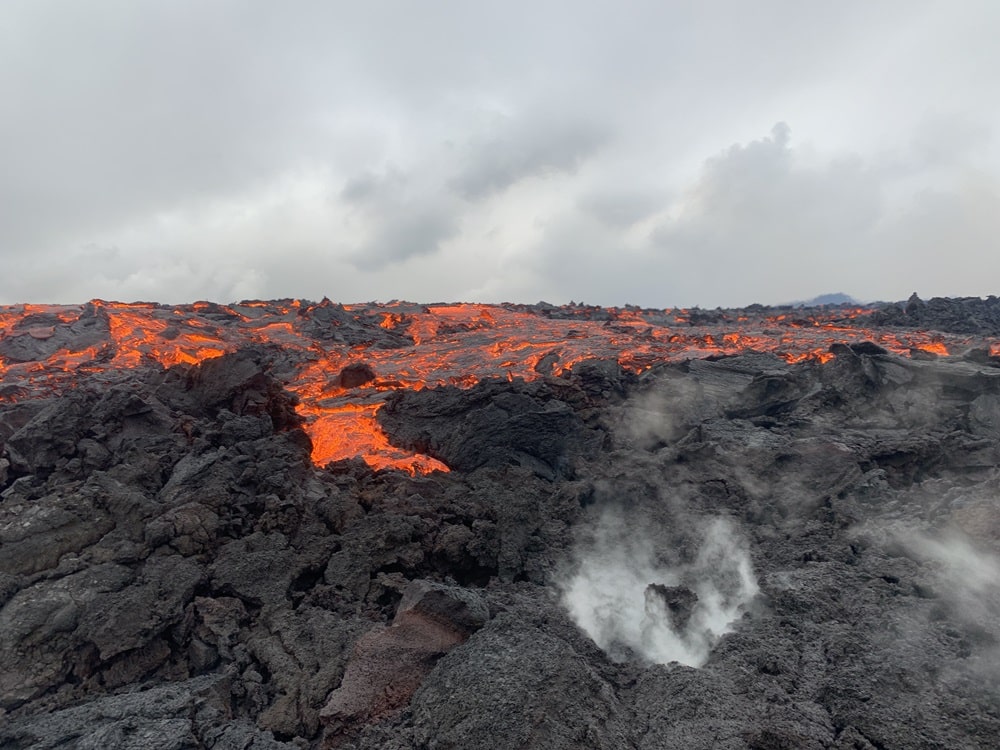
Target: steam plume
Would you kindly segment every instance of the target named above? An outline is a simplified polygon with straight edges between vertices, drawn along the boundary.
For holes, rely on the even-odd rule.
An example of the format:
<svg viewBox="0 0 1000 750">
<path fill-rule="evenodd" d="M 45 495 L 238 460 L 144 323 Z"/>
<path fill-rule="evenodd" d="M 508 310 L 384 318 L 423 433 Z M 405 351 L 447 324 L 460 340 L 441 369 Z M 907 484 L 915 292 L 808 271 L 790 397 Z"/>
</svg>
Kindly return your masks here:
<svg viewBox="0 0 1000 750">
<path fill-rule="evenodd" d="M 972 540 L 956 531 L 952 530 L 934 537 L 914 531 L 907 536 L 901 534 L 899 538 L 918 558 L 930 563 L 936 570 L 943 594 L 955 608 L 957 614 L 969 621 L 991 624 L 1000 612 L 1000 558 L 986 550 L 977 547 Z"/>
<path fill-rule="evenodd" d="M 562 602 L 575 622 L 611 657 L 623 660 L 635 655 L 654 663 L 678 662 L 695 667 L 703 665 L 719 638 L 729 631 L 747 603 L 758 593 L 758 587 L 746 548 L 728 519 L 717 519 L 706 525 L 695 561 L 687 565 L 667 566 L 657 563 L 654 545 L 644 533 L 629 526 L 619 516 L 609 513 L 601 520 L 591 542 L 581 547 L 575 572 L 563 586 Z"/>
</svg>

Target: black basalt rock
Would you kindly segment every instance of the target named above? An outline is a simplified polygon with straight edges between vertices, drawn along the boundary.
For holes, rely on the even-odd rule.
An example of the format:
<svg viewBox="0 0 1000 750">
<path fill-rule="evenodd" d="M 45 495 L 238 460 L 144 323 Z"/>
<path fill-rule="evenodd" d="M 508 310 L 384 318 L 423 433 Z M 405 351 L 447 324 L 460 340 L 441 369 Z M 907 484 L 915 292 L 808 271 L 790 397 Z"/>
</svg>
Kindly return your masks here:
<svg viewBox="0 0 1000 750">
<path fill-rule="evenodd" d="M 197 365 L 165 369 L 147 357 L 130 370 L 73 373 L 34 400 L 24 359 L 90 342 L 94 356 L 113 356 L 99 304 L 67 316 L 26 319 L 4 335 L 0 356 L 17 378 L 0 388 L 0 748 L 169 748 L 319 750 L 691 748 L 857 750 L 861 748 L 992 748 L 1000 746 L 996 667 L 1000 644 L 1000 373 L 986 339 L 966 356 L 904 357 L 850 337 L 832 346 L 833 361 L 792 364 L 773 354 L 750 353 L 658 365 L 636 377 L 609 359 L 583 362 L 563 373 L 545 355 L 561 345 L 543 343 L 537 381 L 488 380 L 468 389 L 449 387 L 395 393 L 378 410 L 377 421 L 392 444 L 436 456 L 452 469 L 424 476 L 370 468 L 361 458 L 316 467 L 288 385 L 293 373 L 316 362 L 318 350 L 255 345 Z M 322 334 L 323 345 L 411 346 L 410 338 L 379 325 L 393 320 L 332 304 L 286 303 L 282 315 Z M 997 302 L 992 299 L 907 302 L 881 311 L 893 324 L 993 329 Z M 538 315 L 620 323 L 620 315 L 596 308 L 537 308 Z M 384 403 L 360 367 L 350 398 L 367 409 Z M 258 309 L 248 305 L 240 313 L 204 306 L 220 330 Z M 721 310 L 695 318 L 706 323 L 733 319 Z M 334 370 L 328 392 L 346 385 Z M 174 326 L 172 310 L 156 308 Z"/>
<path fill-rule="evenodd" d="M 372 381 L 376 378 L 376 374 L 370 365 L 363 363 L 352 363 L 342 369 L 339 375 L 339 383 L 342 388 L 355 388 L 366 384 Z"/>
<path fill-rule="evenodd" d="M 572 478 L 577 461 L 597 454 L 605 436 L 598 430 L 587 426 L 581 416 L 567 403 L 559 398 L 561 393 L 542 383 L 509 383 L 502 381 L 487 381 L 467 390 L 451 387 L 394 393 L 379 412 L 378 419 L 393 443 L 408 449 L 426 453 L 442 461 L 453 470 L 468 472 L 484 467 L 522 466 L 549 480 Z"/>
<path fill-rule="evenodd" d="M 686 628 L 698 599 L 697 594 L 686 586 L 668 586 L 663 584 L 653 583 L 646 587 L 644 594 L 648 605 L 655 601 L 666 608 L 671 620 L 671 624 L 677 629 L 682 630 Z"/>
</svg>

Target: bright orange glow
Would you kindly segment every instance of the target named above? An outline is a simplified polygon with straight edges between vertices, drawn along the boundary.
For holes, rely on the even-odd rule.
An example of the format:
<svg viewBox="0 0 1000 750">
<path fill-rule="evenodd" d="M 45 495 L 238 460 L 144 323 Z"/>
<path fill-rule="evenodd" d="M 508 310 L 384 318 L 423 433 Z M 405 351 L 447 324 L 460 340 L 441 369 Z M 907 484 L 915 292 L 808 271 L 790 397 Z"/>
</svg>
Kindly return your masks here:
<svg viewBox="0 0 1000 750">
<path fill-rule="evenodd" d="M 229 306 L 202 302 L 176 307 L 96 301 L 81 306 L 21 305 L 0 308 L 0 342 L 27 335 L 51 353 L 42 361 L 20 361 L 0 355 L 0 380 L 9 387 L 0 399 L 32 397 L 70 386 L 76 373 L 90 373 L 149 365 L 193 365 L 252 344 L 272 345 L 295 351 L 303 363 L 287 386 L 301 400 L 298 408 L 313 443 L 313 459 L 318 465 L 359 456 L 374 468 L 423 473 L 448 468 L 431 457 L 412 454 L 392 446 L 376 421 L 376 414 L 390 391 L 448 385 L 469 388 L 486 378 L 529 379 L 564 375 L 582 360 L 598 357 L 617 360 L 623 367 L 639 374 L 660 363 L 753 351 L 776 354 L 790 363 L 831 361 L 830 344 L 871 341 L 901 356 L 919 350 L 944 356 L 975 346 L 988 347 L 994 356 L 1000 356 L 1000 343 L 953 335 L 896 329 L 867 329 L 862 324 L 870 309 L 805 310 L 771 316 L 744 311 L 696 314 L 686 309 L 648 310 L 576 306 L 538 311 L 518 305 L 447 304 L 426 306 L 402 303 L 338 306 L 325 300 L 315 306 L 294 299 L 275 302 L 251 301 Z M 341 386 L 340 371 L 354 362 L 372 367 L 376 378 L 352 388 Z M 101 343 L 74 348 L 74 325 L 105 330 Z M 316 333 L 318 320 L 332 320 L 331 327 L 356 325 L 356 338 L 344 340 L 336 329 L 329 338 Z M 393 348 L 379 348 L 379 328 L 398 335 Z"/>
<path fill-rule="evenodd" d="M 154 361 L 164 366 L 179 364 L 197 364 L 204 360 L 220 356 L 236 348 L 233 344 L 207 333 L 204 324 L 196 318 L 186 318 L 175 324 L 153 317 L 137 306 L 101 302 L 94 305 L 106 310 L 115 351 L 113 364 L 119 367 L 135 367 L 145 361 Z M 198 311 L 200 302 L 191 307 Z"/>
<path fill-rule="evenodd" d="M 312 456 L 315 463 L 323 465 L 335 460 L 360 456 L 371 466 L 378 469 L 392 468 L 405 470 L 411 473 L 429 473 L 436 470 L 449 471 L 446 465 L 430 457 L 412 454 L 392 446 L 376 422 L 375 413 L 381 404 L 344 404 L 336 407 L 314 408 L 307 407 L 301 410 L 305 416 L 312 416 L 309 432 L 314 446 Z"/>
<path fill-rule="evenodd" d="M 916 348 L 922 351 L 935 354 L 941 356 L 948 356 L 950 353 L 947 347 L 943 342 L 937 341 L 931 341 L 929 342 L 919 344 Z"/>
</svg>

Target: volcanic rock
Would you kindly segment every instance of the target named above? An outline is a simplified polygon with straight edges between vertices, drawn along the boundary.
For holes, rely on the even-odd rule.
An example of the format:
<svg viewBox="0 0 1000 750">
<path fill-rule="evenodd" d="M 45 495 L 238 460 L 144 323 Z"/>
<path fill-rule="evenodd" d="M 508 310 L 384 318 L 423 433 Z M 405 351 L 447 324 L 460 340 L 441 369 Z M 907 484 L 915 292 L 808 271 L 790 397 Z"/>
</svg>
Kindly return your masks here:
<svg viewBox="0 0 1000 750">
<path fill-rule="evenodd" d="M 365 345 L 381 349 L 391 349 L 412 346 L 413 341 L 402 332 L 381 327 L 381 316 L 350 310 L 325 298 L 320 303 L 308 305 L 300 309 L 298 316 L 302 325 L 302 330 L 318 340 L 349 346 L 358 346 Z"/>
<path fill-rule="evenodd" d="M 778 351 L 708 351 L 702 329 L 697 358 L 621 364 L 605 355 L 563 368 L 552 358 L 531 381 L 461 371 L 451 383 L 387 394 L 372 387 L 339 394 L 342 346 L 367 346 L 366 361 L 388 383 L 394 345 L 417 348 L 421 305 L 367 310 L 289 302 L 142 310 L 177 347 L 163 363 L 149 352 L 112 365 L 125 351 L 110 303 L 18 315 L 0 337 L 0 745 L 21 748 L 571 748 L 991 748 L 1000 745 L 996 663 L 1000 648 L 1000 375 L 988 340 L 964 339 L 977 356 L 906 357 L 905 328 L 871 329 L 819 346 L 822 356 L 793 362 Z M 318 467 L 309 437 L 331 392 L 384 432 L 394 456 L 423 451 L 452 469 L 424 474 L 368 465 L 371 455 Z M 637 312 L 579 308 L 489 309 L 544 322 L 569 320 L 581 337 L 540 343 L 525 374 L 550 353 L 601 340 L 590 323 L 647 331 Z M 901 326 L 990 328 L 996 300 L 908 303 L 880 311 Z M 218 337 L 210 356 L 185 348 L 188 328 Z M 449 335 L 479 342 L 502 325 L 485 319 Z M 599 627 L 635 636 L 625 648 L 602 651 Z M 580 576 L 586 617 L 574 620 L 565 597 Z M 739 317 L 729 310 L 694 316 L 720 327 Z M 448 351 L 470 369 L 475 351 L 448 343 Z M 322 374 L 314 393 L 293 379 L 305 371 Z M 300 337 L 304 327 L 323 336 L 330 353 Z M 763 330 L 775 311 L 746 310 Z M 279 344 L 259 344 L 277 316 Z M 490 362 L 514 361 L 506 338 Z M 56 368 L 72 353 L 85 365 L 74 371 Z M 334 420 L 325 435 L 354 439 Z"/>
<path fill-rule="evenodd" d="M 183 382 L 185 404 L 191 412 L 206 411 L 215 415 L 223 408 L 236 415 L 268 415 L 276 429 L 289 429 L 301 424 L 302 420 L 295 411 L 296 399 L 282 388 L 279 382 L 267 374 L 277 353 L 263 348 L 246 347 L 235 353 L 207 360 L 187 372 Z"/>
<path fill-rule="evenodd" d="M 933 298 L 924 302 L 914 293 L 904 305 L 896 304 L 884 306 L 872 316 L 873 323 L 878 326 L 919 327 L 925 329 L 949 332 L 996 336 L 1000 331 L 1000 299 L 992 295 L 985 298 Z"/>
<path fill-rule="evenodd" d="M 453 469 L 466 473 L 482 467 L 522 466 L 549 480 L 572 478 L 574 458 L 595 456 L 605 436 L 597 429 L 590 428 L 564 398 L 582 400 L 584 393 L 569 385 L 554 386 L 547 383 L 508 383 L 500 381 L 484 381 L 471 389 L 445 388 L 432 390 L 396 392 L 379 413 L 379 421 L 394 444 L 438 458 Z"/>
<path fill-rule="evenodd" d="M 696 593 L 686 586 L 668 586 L 661 584 L 654 583 L 648 585 L 645 590 L 645 596 L 647 605 L 654 601 L 658 601 L 669 612 L 673 627 L 683 631 L 687 626 L 692 614 L 694 607 L 698 601 L 698 597 Z"/>
<path fill-rule="evenodd" d="M 364 385 L 374 380 L 376 376 L 375 371 L 368 365 L 364 363 L 352 363 L 341 370 L 339 377 L 339 383 L 342 388 L 355 388 L 359 386 Z"/>
<path fill-rule="evenodd" d="M 61 350 L 71 354 L 83 352 L 92 349 L 110 355 L 111 341 L 108 317 L 97 308 L 87 304 L 75 319 L 68 321 L 53 313 L 37 313 L 24 316 L 13 329 L 0 339 L 0 357 L 18 363 L 44 361 Z"/>
<path fill-rule="evenodd" d="M 405 706 L 440 657 L 467 639 L 470 634 L 483 626 L 488 618 L 488 609 L 480 597 L 471 591 L 427 581 L 413 581 L 407 585 L 390 627 L 373 629 L 357 641 L 340 686 L 333 692 L 319 716 L 325 725 L 325 745 L 338 747 L 355 728 L 387 717 Z"/>
</svg>

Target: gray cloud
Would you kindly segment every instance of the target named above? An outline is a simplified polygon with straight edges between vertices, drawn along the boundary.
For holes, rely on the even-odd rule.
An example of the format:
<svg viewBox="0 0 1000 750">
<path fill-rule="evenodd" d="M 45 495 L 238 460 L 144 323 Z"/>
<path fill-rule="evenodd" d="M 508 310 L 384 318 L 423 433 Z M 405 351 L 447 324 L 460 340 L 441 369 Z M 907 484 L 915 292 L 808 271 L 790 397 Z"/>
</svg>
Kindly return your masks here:
<svg viewBox="0 0 1000 750">
<path fill-rule="evenodd" d="M 728 0 L 691 5 L 645 2 L 619 7 L 586 1 L 494 6 L 446 1 L 415 9 L 408 3 L 348 4 L 307 0 L 290 8 L 259 0 L 217 2 L 109 0 L 98 11 L 69 0 L 10 0 L 0 12 L 0 301 L 78 301 L 96 296 L 177 301 L 238 295 L 373 298 L 587 301 L 714 305 L 804 298 L 836 288 L 860 297 L 987 293 L 1000 268 L 989 248 L 997 233 L 1000 107 L 992 94 L 1000 5 L 979 0 L 952 7 L 924 0 L 818 5 L 776 0 L 759 7 Z M 778 120 L 793 128 L 760 137 Z"/>
<path fill-rule="evenodd" d="M 379 196 L 387 179 L 386 177 L 380 177 L 370 172 L 365 172 L 348 180 L 340 192 L 340 198 L 348 204 L 359 205 L 365 205 L 378 202 Z M 388 180 L 401 179 L 396 174 L 389 176 Z"/>
<path fill-rule="evenodd" d="M 898 161 L 849 155 L 818 159 L 794 147 L 788 126 L 779 122 L 768 137 L 730 147 L 704 163 L 700 174 L 673 198 L 641 234 L 623 235 L 596 213 L 567 212 L 551 223 L 536 255 L 542 259 L 539 276 L 559 277 L 561 293 L 604 304 L 626 299 L 651 306 L 748 304 L 755 301 L 790 301 L 793 288 L 804 297 L 843 287 L 863 299 L 902 299 L 916 288 L 946 294 L 992 294 L 988 281 L 974 283 L 970 269 L 1000 273 L 1000 259 L 984 250 L 1000 228 L 998 181 L 989 175 L 967 176 L 933 190 L 918 186 L 938 167 L 910 154 L 906 172 L 898 171 Z"/>
<path fill-rule="evenodd" d="M 460 158 L 460 172 L 450 183 L 458 193 L 469 200 L 476 200 L 504 190 L 522 179 L 560 172 L 574 173 L 583 160 L 595 153 L 607 140 L 608 136 L 599 126 L 581 119 L 537 118 L 511 121 L 504 117 L 493 133 L 468 145 Z"/>
<path fill-rule="evenodd" d="M 387 262 L 397 262 L 433 254 L 439 249 L 440 243 L 456 235 L 456 228 L 453 216 L 448 211 L 430 207 L 425 209 L 411 210 L 397 217 L 388 217 L 378 226 L 373 237 L 351 258 L 358 268 L 369 271 L 378 269 Z"/>
<path fill-rule="evenodd" d="M 643 219 L 649 217 L 669 204 L 669 196 L 663 191 L 633 189 L 627 188 L 599 188 L 592 192 L 581 196 L 576 205 L 582 213 L 592 216 L 610 227 L 628 228 Z"/>
<path fill-rule="evenodd" d="M 839 276 L 838 267 L 859 267 L 859 242 L 874 229 L 882 214 L 882 183 L 862 161 L 853 158 L 837 159 L 818 166 L 803 166 L 790 146 L 790 130 L 785 123 L 773 127 L 770 137 L 733 147 L 706 162 L 702 175 L 679 200 L 675 214 L 652 231 L 652 251 L 678 268 L 688 268 L 712 281 L 713 292 L 740 296 L 751 290 L 772 300 L 789 278 L 818 279 L 819 272 Z"/>
<path fill-rule="evenodd" d="M 456 235 L 458 212 L 452 199 L 394 169 L 389 169 L 382 175 L 366 172 L 349 179 L 340 192 L 340 199 L 352 207 L 355 219 L 368 228 L 367 235 L 346 258 L 357 268 L 366 272 L 378 271 L 387 264 L 397 263 L 434 254 L 444 241 Z"/>
</svg>

